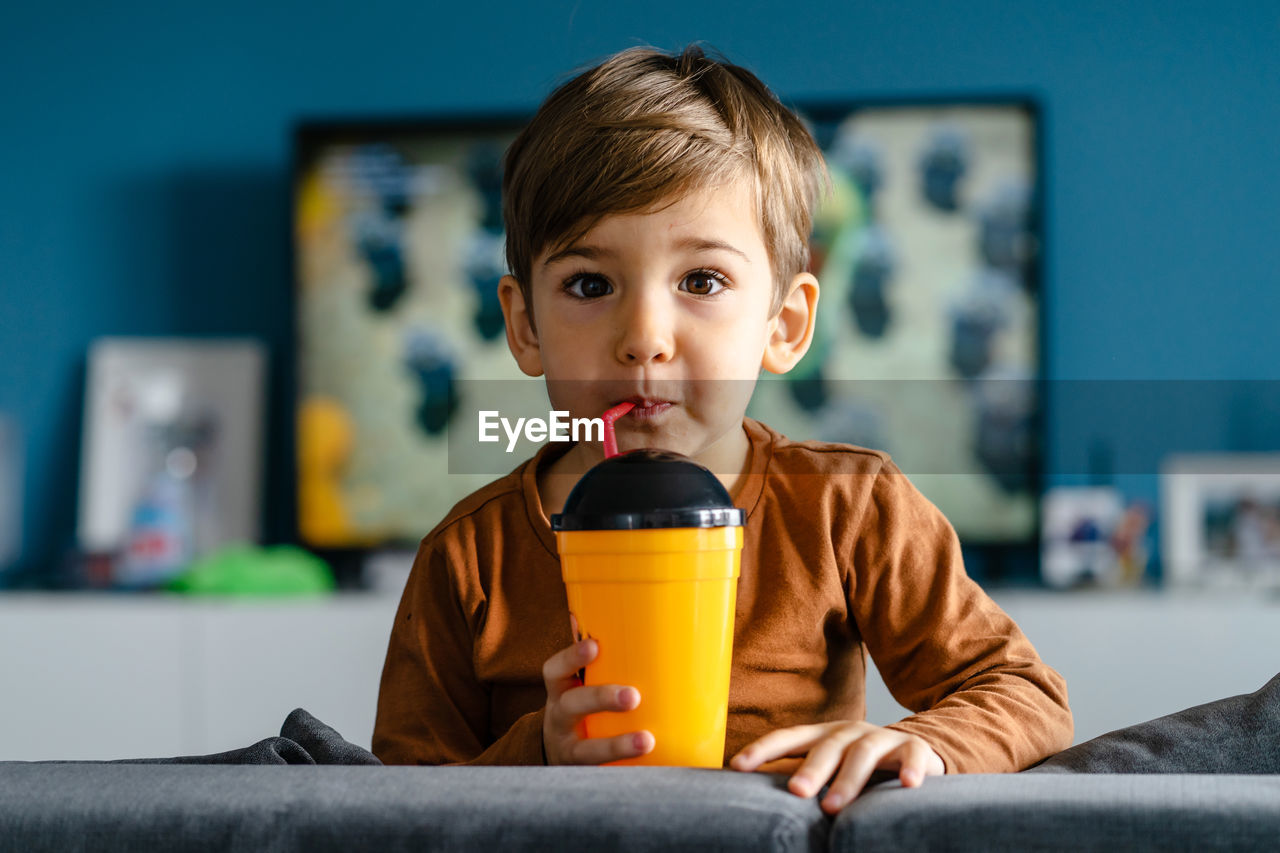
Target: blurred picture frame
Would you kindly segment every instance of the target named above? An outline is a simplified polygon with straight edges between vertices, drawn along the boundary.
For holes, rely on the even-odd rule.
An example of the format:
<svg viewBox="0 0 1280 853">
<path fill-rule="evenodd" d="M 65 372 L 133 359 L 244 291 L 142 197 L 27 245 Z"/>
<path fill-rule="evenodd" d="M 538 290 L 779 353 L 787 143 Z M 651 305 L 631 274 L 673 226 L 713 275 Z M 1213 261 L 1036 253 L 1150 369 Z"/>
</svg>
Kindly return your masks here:
<svg viewBox="0 0 1280 853">
<path fill-rule="evenodd" d="M 1178 455 L 1169 458 L 1162 467 L 1160 480 L 1164 579 L 1170 586 L 1280 587 L 1280 453 Z"/>
<path fill-rule="evenodd" d="M 89 352 L 82 445 L 77 542 L 83 553 L 116 554 L 125 546 L 133 518 L 151 475 L 166 469 L 190 480 L 194 496 L 190 530 L 197 555 L 224 544 L 257 542 L 260 530 L 265 348 L 254 340 L 158 338 L 105 338 L 94 341 Z"/>
<path fill-rule="evenodd" d="M 1090 581 L 1114 586 L 1119 574 L 1119 562 L 1111 545 L 1111 532 L 1118 524 L 1123 512 L 1123 500 L 1118 490 L 1110 487 L 1057 487 L 1047 491 L 1043 499 L 1041 573 L 1046 585 L 1057 588 L 1064 588 Z"/>
<path fill-rule="evenodd" d="M 7 573 L 15 567 L 21 555 L 22 543 L 23 445 L 16 420 L 0 412 L 0 586 L 4 585 L 3 581 Z"/>
</svg>

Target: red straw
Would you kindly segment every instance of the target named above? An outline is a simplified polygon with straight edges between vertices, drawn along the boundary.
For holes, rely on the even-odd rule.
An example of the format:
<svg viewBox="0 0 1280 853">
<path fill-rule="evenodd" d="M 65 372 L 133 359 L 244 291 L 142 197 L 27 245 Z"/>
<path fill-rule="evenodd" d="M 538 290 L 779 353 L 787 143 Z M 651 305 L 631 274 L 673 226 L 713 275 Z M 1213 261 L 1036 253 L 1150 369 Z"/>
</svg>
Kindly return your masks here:
<svg viewBox="0 0 1280 853">
<path fill-rule="evenodd" d="M 614 426 L 614 422 L 619 418 L 627 414 L 636 405 L 631 402 L 624 402 L 605 411 L 601 416 L 604 423 L 604 429 L 603 442 L 605 459 L 618 455 Z"/>
</svg>

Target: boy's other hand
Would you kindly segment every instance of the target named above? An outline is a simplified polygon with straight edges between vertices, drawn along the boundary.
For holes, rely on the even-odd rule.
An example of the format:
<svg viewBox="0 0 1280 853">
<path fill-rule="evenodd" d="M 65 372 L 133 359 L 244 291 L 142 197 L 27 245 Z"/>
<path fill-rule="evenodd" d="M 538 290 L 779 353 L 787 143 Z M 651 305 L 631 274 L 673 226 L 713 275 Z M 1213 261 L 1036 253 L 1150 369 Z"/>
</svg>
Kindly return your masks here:
<svg viewBox="0 0 1280 853">
<path fill-rule="evenodd" d="M 620 685 L 603 685 L 583 686 L 578 672 L 596 657 L 599 649 L 595 640 L 587 637 L 550 657 L 543 666 L 543 675 L 548 697 L 544 716 L 543 741 L 548 765 L 580 764 L 593 765 L 642 755 L 651 751 L 655 744 L 654 736 L 647 730 L 609 738 L 586 738 L 585 733 L 585 716 L 598 712 L 631 710 L 639 705 L 641 698 L 637 688 Z"/>
<path fill-rule="evenodd" d="M 788 786 L 792 793 L 802 797 L 814 796 L 834 775 L 834 780 L 821 804 L 824 811 L 832 815 L 857 796 L 875 770 L 897 770 L 903 787 L 919 787 L 926 775 L 941 775 L 946 771 L 943 761 L 924 740 L 917 736 L 863 722 L 831 722 L 779 729 L 747 745 L 730 760 L 730 767 L 742 771 L 753 771 L 776 759 L 807 753 L 806 757 L 790 778 Z"/>
</svg>

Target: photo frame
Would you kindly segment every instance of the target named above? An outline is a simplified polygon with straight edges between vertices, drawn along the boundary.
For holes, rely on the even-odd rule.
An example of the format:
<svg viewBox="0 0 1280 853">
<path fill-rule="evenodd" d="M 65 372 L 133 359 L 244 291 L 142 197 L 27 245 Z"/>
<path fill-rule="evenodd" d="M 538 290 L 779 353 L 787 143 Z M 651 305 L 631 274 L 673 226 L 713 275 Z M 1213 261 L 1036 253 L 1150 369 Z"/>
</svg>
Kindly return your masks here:
<svg viewBox="0 0 1280 853">
<path fill-rule="evenodd" d="M 1061 589 L 1088 586 L 1104 588 L 1133 588 L 1143 583 L 1150 552 L 1147 535 L 1150 522 L 1150 509 L 1144 502 L 1126 503 L 1120 490 L 1112 486 L 1057 486 L 1047 490 L 1042 499 L 1041 578 L 1049 587 Z"/>
<path fill-rule="evenodd" d="M 1165 580 L 1172 586 L 1280 587 L 1280 454 L 1207 454 L 1171 456 L 1161 469 L 1162 550 Z"/>
<path fill-rule="evenodd" d="M 77 537 L 80 549 L 89 554 L 117 554 L 123 549 L 149 476 L 166 470 L 189 482 L 192 556 L 226 544 L 259 540 L 265 351 L 260 343 L 249 340 L 104 338 L 94 342 L 89 354 Z"/>
<path fill-rule="evenodd" d="M 23 448 L 16 421 L 0 412 L 0 587 L 6 574 L 18 562 L 22 548 L 22 512 Z"/>
</svg>

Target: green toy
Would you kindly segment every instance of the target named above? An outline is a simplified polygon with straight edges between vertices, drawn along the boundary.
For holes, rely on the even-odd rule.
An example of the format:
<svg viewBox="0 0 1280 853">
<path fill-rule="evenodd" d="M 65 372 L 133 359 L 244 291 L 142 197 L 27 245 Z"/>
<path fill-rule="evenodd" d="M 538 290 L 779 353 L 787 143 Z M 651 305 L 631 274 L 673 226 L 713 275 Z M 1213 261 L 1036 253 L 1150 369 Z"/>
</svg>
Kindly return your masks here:
<svg viewBox="0 0 1280 853">
<path fill-rule="evenodd" d="M 326 562 L 302 549 L 287 545 L 264 548 L 244 545 L 235 545 L 220 549 L 195 561 L 182 573 L 169 582 L 165 588 L 170 591 L 195 595 L 251 596 L 284 596 L 329 594 L 336 588 L 333 573 Z"/>
</svg>

